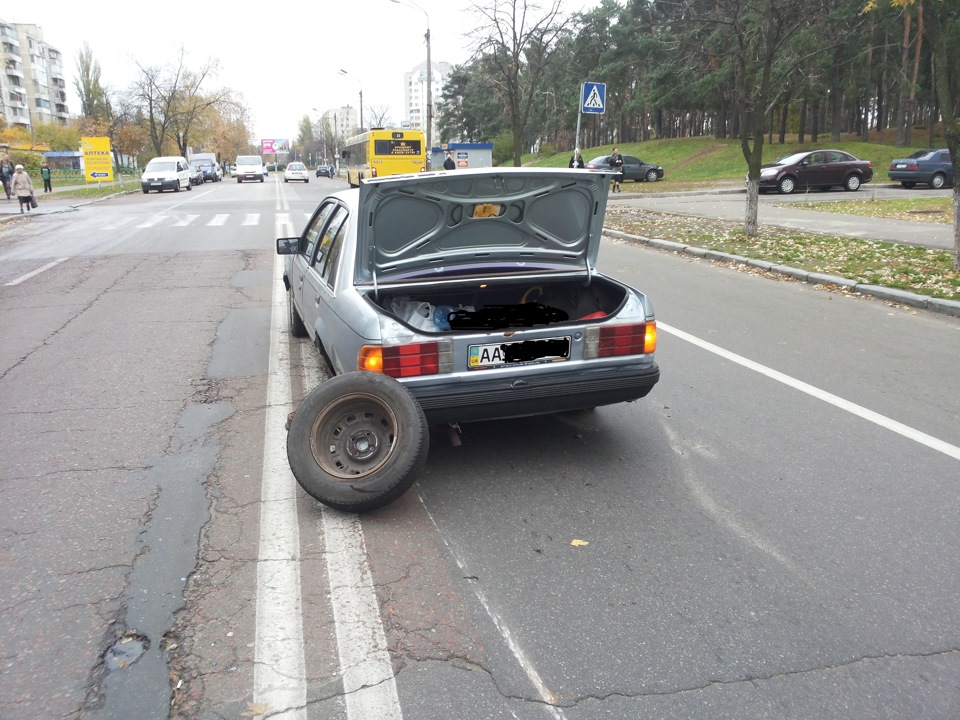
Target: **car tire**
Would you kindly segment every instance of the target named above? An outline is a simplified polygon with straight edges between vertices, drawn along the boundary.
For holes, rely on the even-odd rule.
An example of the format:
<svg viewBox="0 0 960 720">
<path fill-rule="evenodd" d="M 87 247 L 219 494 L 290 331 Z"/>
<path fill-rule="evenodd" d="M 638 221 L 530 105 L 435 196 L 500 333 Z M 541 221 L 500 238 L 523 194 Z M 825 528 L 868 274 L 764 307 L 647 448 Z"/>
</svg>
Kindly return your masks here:
<svg viewBox="0 0 960 720">
<path fill-rule="evenodd" d="M 149 190 L 147 189 L 142 189 L 143 194 L 149 194 Z"/>
<path fill-rule="evenodd" d="M 902 181 L 901 184 L 903 188 L 908 189 L 915 187 L 916 183 L 912 181 Z"/>
<path fill-rule="evenodd" d="M 187 192 L 192 191 L 193 187 L 192 183 L 189 183 L 188 181 Z"/>
<path fill-rule="evenodd" d="M 425 462 L 429 444 L 429 433 L 424 414 L 418 402 L 399 382 L 388 376 L 370 372 L 352 372 L 324 381 L 306 396 L 297 409 L 291 421 L 287 439 L 288 460 L 295 478 L 307 493 L 326 505 L 347 512 L 364 512 L 384 506 L 398 498 L 412 486 Z"/>
<path fill-rule="evenodd" d="M 858 190 L 861 185 L 861 179 L 859 175 L 855 174 L 851 174 L 845 179 L 843 187 L 847 191 L 853 192 Z"/>
<path fill-rule="evenodd" d="M 778 190 L 780 194 L 792 194 L 796 188 L 796 179 L 793 177 L 788 175 L 781 179 L 778 184 Z"/>
<path fill-rule="evenodd" d="M 174 188 L 174 192 L 180 192 L 181 188 L 180 181 L 178 180 Z"/>
<path fill-rule="evenodd" d="M 945 176 L 941 173 L 936 173 L 931 177 L 929 185 L 932 189 L 941 189 L 946 185 Z"/>
<path fill-rule="evenodd" d="M 307 329 L 295 307 L 293 299 L 293 291 L 289 290 L 287 299 L 288 307 L 288 328 L 290 333 L 293 337 L 302 338 L 308 336 Z"/>
<path fill-rule="evenodd" d="M 658 180 L 658 175 L 655 170 L 651 169 L 646 174 L 645 178 L 647 182 L 654 182 Z"/>
<path fill-rule="evenodd" d="M 288 181 L 288 179 L 286 178 L 284 178 L 284 182 L 287 183 Z"/>
<path fill-rule="evenodd" d="M 242 183 L 242 182 L 241 178 L 238 177 L 236 181 L 238 184 Z"/>
</svg>

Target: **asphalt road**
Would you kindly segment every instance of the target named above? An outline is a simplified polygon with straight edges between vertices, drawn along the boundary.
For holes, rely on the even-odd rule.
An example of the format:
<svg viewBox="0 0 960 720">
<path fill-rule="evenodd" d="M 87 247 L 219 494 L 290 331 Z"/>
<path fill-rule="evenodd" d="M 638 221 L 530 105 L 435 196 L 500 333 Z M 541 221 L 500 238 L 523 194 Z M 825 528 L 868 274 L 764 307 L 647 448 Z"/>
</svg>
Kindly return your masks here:
<svg viewBox="0 0 960 720">
<path fill-rule="evenodd" d="M 0 716 L 100 718 L 564 718 L 956 718 L 960 712 L 960 522 L 960 373 L 960 320 L 714 266 L 706 261 L 610 240 L 601 249 L 601 268 L 649 293 L 659 314 L 661 382 L 645 400 L 584 413 L 465 426 L 460 447 L 436 428 L 424 476 L 399 502 L 360 519 L 323 509 L 296 488 L 284 467 L 282 421 L 324 371 L 312 347 L 287 335 L 272 238 L 298 232 L 331 180 L 288 186 L 273 180 L 263 184 L 215 183 L 186 194 L 135 195 L 0 226 L 0 392 L 2 399 L 0 618 Z"/>
</svg>

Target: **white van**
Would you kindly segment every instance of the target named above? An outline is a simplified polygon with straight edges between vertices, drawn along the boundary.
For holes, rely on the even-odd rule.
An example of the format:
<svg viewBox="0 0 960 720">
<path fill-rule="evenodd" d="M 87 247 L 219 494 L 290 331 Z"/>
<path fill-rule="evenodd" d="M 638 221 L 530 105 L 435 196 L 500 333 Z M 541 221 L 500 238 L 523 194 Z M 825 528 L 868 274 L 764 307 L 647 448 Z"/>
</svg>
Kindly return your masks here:
<svg viewBox="0 0 960 720">
<path fill-rule="evenodd" d="M 149 161 L 142 175 L 141 182 L 143 194 L 149 193 L 152 189 L 160 192 L 164 190 L 171 189 L 178 193 L 182 188 L 192 192 L 191 173 L 190 165 L 187 160 L 181 156 L 158 156 Z"/>
<path fill-rule="evenodd" d="M 235 172 L 237 182 L 240 183 L 246 180 L 252 180 L 264 182 L 265 170 L 261 155 L 241 155 L 236 157 Z"/>
</svg>

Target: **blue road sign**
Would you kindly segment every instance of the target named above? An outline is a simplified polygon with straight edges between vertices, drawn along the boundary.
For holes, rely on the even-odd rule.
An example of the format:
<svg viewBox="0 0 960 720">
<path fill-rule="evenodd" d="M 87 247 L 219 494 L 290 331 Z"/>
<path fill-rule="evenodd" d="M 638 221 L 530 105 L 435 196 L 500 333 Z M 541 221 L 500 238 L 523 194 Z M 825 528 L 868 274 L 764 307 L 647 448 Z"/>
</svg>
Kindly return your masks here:
<svg viewBox="0 0 960 720">
<path fill-rule="evenodd" d="M 91 177 L 95 178 L 104 177 L 109 177 L 109 173 L 103 172 L 94 172 L 90 173 Z"/>
<path fill-rule="evenodd" d="M 584 82 L 582 86 L 581 103 L 581 109 L 582 113 L 603 114 L 605 111 L 605 83 Z"/>
</svg>

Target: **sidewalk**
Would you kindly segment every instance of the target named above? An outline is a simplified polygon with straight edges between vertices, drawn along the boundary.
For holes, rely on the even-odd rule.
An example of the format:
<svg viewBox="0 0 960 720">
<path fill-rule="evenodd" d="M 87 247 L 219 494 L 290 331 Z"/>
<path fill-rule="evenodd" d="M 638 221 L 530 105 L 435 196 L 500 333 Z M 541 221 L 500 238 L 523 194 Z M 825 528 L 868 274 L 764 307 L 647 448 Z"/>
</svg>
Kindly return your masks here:
<svg viewBox="0 0 960 720">
<path fill-rule="evenodd" d="M 125 180 L 123 191 L 118 183 L 114 183 L 116 190 L 115 194 L 94 198 L 71 197 L 65 194 L 66 190 L 83 189 L 86 185 L 54 186 L 53 192 L 43 193 L 42 184 L 34 189 L 34 196 L 38 205 L 37 209 L 32 209 L 21 214 L 19 202 L 14 195 L 8 200 L 4 197 L 0 197 L 0 222 L 8 221 L 21 217 L 69 212 L 78 207 L 101 201 L 113 197 L 135 191 L 140 193 L 140 185 L 138 180 Z"/>
</svg>

